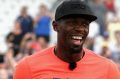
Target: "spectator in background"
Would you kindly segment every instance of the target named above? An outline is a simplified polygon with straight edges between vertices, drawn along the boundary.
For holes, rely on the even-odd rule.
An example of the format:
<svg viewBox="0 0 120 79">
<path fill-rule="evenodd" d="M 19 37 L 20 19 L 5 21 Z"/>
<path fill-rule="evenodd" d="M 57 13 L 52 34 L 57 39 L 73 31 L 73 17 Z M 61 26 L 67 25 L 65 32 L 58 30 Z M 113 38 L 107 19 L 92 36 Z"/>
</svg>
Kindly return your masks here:
<svg viewBox="0 0 120 79">
<path fill-rule="evenodd" d="M 18 24 L 19 22 L 23 33 L 25 34 L 29 32 L 33 32 L 33 20 L 31 16 L 29 15 L 28 15 L 27 11 L 27 7 L 25 6 L 23 7 L 22 7 L 20 16 L 18 16 L 17 20 Z"/>
<path fill-rule="evenodd" d="M 104 35 L 101 47 L 102 48 L 101 51 L 101 55 L 107 58 L 111 59 L 112 52 L 110 51 L 109 44 L 109 34 L 105 33 L 107 34 L 104 34 Z"/>
<path fill-rule="evenodd" d="M 114 0 L 114 4 L 116 13 L 118 16 L 120 13 L 120 0 Z"/>
<path fill-rule="evenodd" d="M 117 62 L 120 62 L 120 30 L 118 30 L 114 33 L 116 40 L 116 42 L 115 43 L 111 43 L 110 47 L 112 54 L 112 59 Z"/>
<path fill-rule="evenodd" d="M 48 42 L 45 41 L 47 40 L 43 37 L 41 37 L 37 39 L 37 43 L 41 46 L 41 50 L 47 48 L 48 46 Z"/>
<path fill-rule="evenodd" d="M 44 41 L 45 43 L 43 44 L 48 44 L 50 40 L 50 26 L 52 25 L 50 25 L 52 17 L 51 14 L 48 9 L 46 5 L 42 4 L 39 8 L 39 12 L 35 19 L 35 27 L 34 31 L 36 36 L 38 39 L 39 40 L 40 39 L 44 39 Z"/>
<path fill-rule="evenodd" d="M 89 5 L 94 13 L 98 18 L 96 21 L 99 23 L 100 27 L 100 35 L 102 35 L 103 36 L 106 30 L 106 25 L 105 21 L 106 17 L 106 14 L 108 10 L 107 9 L 103 3 L 102 0 L 91 0 L 93 1 L 89 2 Z"/>
<path fill-rule="evenodd" d="M 9 78 L 7 79 L 12 79 L 12 75 L 16 65 L 18 61 L 17 59 L 16 61 L 16 57 L 17 57 L 19 53 L 17 53 L 14 57 L 14 52 L 10 47 L 6 53 L 5 58 L 5 63 L 7 67 L 7 74 Z"/>
<path fill-rule="evenodd" d="M 114 1 L 116 0 L 104 0 L 104 3 L 106 7 L 108 10 L 109 11 L 115 13 L 116 13 L 115 10 L 115 6 Z"/>
<path fill-rule="evenodd" d="M 8 74 L 5 62 L 5 57 L 4 59 L 5 55 L 1 54 L 0 55 L 0 79 L 8 79 Z"/>
<path fill-rule="evenodd" d="M 99 36 L 99 28 L 100 28 L 99 24 L 95 21 L 93 22 L 91 22 L 90 25 L 89 29 L 89 33 L 84 46 L 92 50 L 96 50 L 94 48 L 94 42 L 96 37 Z M 94 29 L 93 30 L 93 28 L 94 28 Z"/>
<path fill-rule="evenodd" d="M 117 66 L 118 65 L 120 71 L 120 30 L 117 30 L 114 35 L 115 35 L 116 42 L 112 42 L 110 45 L 110 51 L 112 52 L 111 59 L 116 62 Z"/>
<path fill-rule="evenodd" d="M 9 48 L 5 56 L 5 61 L 6 59 L 5 64 L 7 65 L 7 69 L 6 69 L 8 72 L 8 74 L 7 74 L 9 78 L 10 79 L 12 79 L 12 75 L 15 67 L 16 65 L 19 61 L 20 60 L 25 57 L 34 53 L 35 52 L 40 51 L 40 45 L 39 47 L 37 42 L 36 44 L 34 40 L 34 35 L 30 33 L 26 33 L 28 34 L 25 34 L 20 43 L 19 49 L 20 50 L 16 52 L 18 53 L 14 55 L 14 53 L 13 48 Z M 34 47 L 33 45 L 34 42 Z"/>
<path fill-rule="evenodd" d="M 24 36 L 24 32 L 23 34 L 20 23 L 17 21 L 15 21 L 15 25 L 13 31 L 8 34 L 6 38 L 7 46 L 8 44 L 8 49 L 6 53 L 5 58 L 6 61 L 5 62 L 7 66 L 7 68 L 8 74 L 7 74 L 9 78 L 7 79 L 12 79 L 12 76 L 15 66 L 17 63 L 21 58 L 17 56 L 21 53 L 19 53 L 21 48 L 20 47 L 22 40 Z"/>
<path fill-rule="evenodd" d="M 22 39 L 24 36 L 24 35 L 21 28 L 20 23 L 19 24 L 16 20 L 15 23 L 14 30 L 7 35 L 6 40 L 8 47 L 9 48 L 11 48 L 14 52 L 14 56 L 16 56 L 19 51 L 20 47 L 20 42 L 21 44 Z"/>
<path fill-rule="evenodd" d="M 108 46 L 107 45 L 103 45 L 102 48 L 101 56 L 103 56 L 109 59 L 111 59 L 111 52 Z"/>
<path fill-rule="evenodd" d="M 109 34 L 110 40 L 113 44 L 116 40 L 115 33 L 115 32 L 119 30 L 120 30 L 120 22 L 118 16 L 115 15 L 111 13 L 109 13 L 108 16 L 107 20 L 108 18 L 107 23 L 107 30 Z"/>
<path fill-rule="evenodd" d="M 20 46 L 21 50 L 20 48 L 20 55 L 21 53 L 23 58 L 24 57 L 30 55 L 34 53 L 34 50 L 32 46 L 34 42 L 34 39 L 33 34 L 28 33 L 28 34 L 25 35 L 21 43 L 21 48 Z"/>
</svg>

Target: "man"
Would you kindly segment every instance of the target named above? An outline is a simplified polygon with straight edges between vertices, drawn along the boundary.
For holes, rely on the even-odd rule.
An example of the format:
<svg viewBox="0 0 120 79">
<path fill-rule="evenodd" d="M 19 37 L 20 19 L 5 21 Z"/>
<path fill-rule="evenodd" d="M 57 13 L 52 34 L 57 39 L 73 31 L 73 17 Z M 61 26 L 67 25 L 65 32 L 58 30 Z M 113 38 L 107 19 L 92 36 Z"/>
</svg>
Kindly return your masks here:
<svg viewBox="0 0 120 79">
<path fill-rule="evenodd" d="M 20 23 L 23 35 L 24 34 L 33 32 L 33 20 L 31 16 L 29 15 L 28 15 L 27 11 L 27 7 L 25 6 L 23 6 L 21 10 L 21 13 L 19 17 L 18 15 L 17 22 Z"/>
<path fill-rule="evenodd" d="M 58 7 L 55 14 L 55 21 L 53 21 L 53 27 L 54 29 L 57 33 L 58 34 L 57 39 L 57 45 L 53 47 L 51 47 L 41 52 L 39 52 L 33 55 L 26 58 L 19 63 L 16 67 L 16 69 L 14 75 L 14 79 L 120 79 L 120 75 L 118 69 L 115 64 L 111 61 L 100 56 L 98 56 L 91 51 L 85 48 L 83 48 L 83 45 L 87 36 L 89 32 L 89 23 L 97 19 L 96 16 L 94 16 L 89 8 L 85 3 L 80 1 L 81 0 L 66 0 L 60 5 Z"/>
</svg>

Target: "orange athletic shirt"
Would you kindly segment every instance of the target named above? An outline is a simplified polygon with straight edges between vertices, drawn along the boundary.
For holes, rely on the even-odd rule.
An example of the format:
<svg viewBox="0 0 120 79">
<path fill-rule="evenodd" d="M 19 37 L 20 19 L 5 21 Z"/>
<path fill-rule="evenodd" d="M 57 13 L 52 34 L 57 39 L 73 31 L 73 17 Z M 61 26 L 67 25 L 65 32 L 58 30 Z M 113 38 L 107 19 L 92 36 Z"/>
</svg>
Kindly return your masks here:
<svg viewBox="0 0 120 79">
<path fill-rule="evenodd" d="M 39 52 L 31 56 L 27 57 L 21 61 L 20 62 L 16 67 L 14 74 L 13 79 L 120 79 L 120 73 L 116 65 L 111 61 L 103 57 L 97 55 L 93 52 L 89 50 L 84 48 L 85 54 L 85 55 L 82 60 L 78 61 L 77 63 L 77 67 L 72 71 L 68 69 L 69 64 L 61 60 L 56 56 L 54 54 L 54 47 L 51 47 L 41 52 Z"/>
</svg>

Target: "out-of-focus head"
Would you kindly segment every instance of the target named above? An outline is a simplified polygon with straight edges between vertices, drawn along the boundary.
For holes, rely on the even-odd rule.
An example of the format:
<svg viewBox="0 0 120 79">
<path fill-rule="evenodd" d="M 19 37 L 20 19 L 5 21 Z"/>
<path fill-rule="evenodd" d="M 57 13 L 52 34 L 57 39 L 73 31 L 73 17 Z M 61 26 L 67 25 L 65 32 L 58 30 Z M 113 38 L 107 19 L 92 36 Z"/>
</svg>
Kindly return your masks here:
<svg viewBox="0 0 120 79">
<path fill-rule="evenodd" d="M 119 41 L 120 43 L 120 30 L 117 30 L 115 33 L 115 37 L 118 43 Z"/>
<path fill-rule="evenodd" d="M 39 10 L 40 8 L 40 13 L 44 14 L 45 13 L 48 11 L 48 7 L 44 4 L 42 4 L 41 6 L 40 4 Z"/>
<path fill-rule="evenodd" d="M 28 10 L 27 6 L 23 6 L 21 9 L 21 15 L 23 15 L 27 14 L 27 8 Z"/>
</svg>

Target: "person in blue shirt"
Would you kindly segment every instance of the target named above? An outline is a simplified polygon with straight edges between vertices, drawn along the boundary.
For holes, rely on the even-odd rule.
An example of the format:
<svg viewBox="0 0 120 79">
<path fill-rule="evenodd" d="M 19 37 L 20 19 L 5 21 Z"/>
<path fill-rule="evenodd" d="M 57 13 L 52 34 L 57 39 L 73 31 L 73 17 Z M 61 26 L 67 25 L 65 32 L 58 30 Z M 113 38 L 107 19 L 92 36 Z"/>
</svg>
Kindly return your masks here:
<svg viewBox="0 0 120 79">
<path fill-rule="evenodd" d="M 48 9 L 46 5 L 42 4 L 40 7 L 40 11 L 36 18 L 35 19 L 35 27 L 34 31 L 37 38 L 39 39 L 40 38 L 44 38 L 45 42 L 48 43 L 49 43 L 50 39 L 50 25 L 52 17 L 51 14 Z"/>
</svg>

